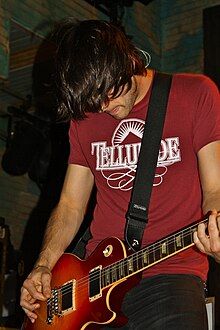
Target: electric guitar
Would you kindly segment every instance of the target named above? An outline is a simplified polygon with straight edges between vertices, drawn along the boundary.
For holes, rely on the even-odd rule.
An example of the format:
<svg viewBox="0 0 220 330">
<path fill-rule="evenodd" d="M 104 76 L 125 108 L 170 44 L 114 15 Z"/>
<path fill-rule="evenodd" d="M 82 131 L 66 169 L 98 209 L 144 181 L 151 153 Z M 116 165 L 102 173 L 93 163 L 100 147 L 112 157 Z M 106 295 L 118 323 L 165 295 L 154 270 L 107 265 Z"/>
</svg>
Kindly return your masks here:
<svg viewBox="0 0 220 330">
<path fill-rule="evenodd" d="M 118 327 L 126 324 L 127 320 L 120 310 L 123 298 L 127 291 L 136 285 L 140 280 L 142 271 L 194 245 L 193 240 L 193 234 L 199 223 L 207 223 L 208 217 L 166 237 L 132 254 L 124 243 L 119 239 L 115 237 L 111 237 L 102 241 L 87 260 L 82 260 L 72 254 L 65 253 L 58 261 L 52 272 L 52 296 L 45 302 L 40 302 L 40 308 L 36 310 L 38 317 L 33 325 L 27 317 L 25 320 L 22 327 L 23 330 L 60 330 L 96 330 L 104 327 L 108 325 Z"/>
</svg>

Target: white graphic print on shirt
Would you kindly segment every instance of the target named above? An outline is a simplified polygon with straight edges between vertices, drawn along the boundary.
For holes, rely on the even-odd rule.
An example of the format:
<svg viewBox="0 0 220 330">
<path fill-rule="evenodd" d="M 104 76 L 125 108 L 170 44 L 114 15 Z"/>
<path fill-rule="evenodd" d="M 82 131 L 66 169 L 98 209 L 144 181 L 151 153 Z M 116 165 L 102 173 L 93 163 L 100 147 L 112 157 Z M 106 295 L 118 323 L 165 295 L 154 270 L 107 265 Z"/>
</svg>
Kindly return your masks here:
<svg viewBox="0 0 220 330">
<path fill-rule="evenodd" d="M 108 186 L 111 188 L 126 191 L 131 189 L 133 180 L 134 180 L 141 143 L 142 142 L 134 143 L 125 143 L 125 140 L 131 133 L 141 140 L 143 135 L 144 127 L 144 121 L 137 119 L 126 119 L 121 121 L 114 131 L 111 142 L 112 142 L 112 146 L 107 146 L 107 141 L 91 142 L 91 153 L 96 156 L 96 170 L 101 172 L 103 176 L 107 181 Z M 179 137 L 172 137 L 161 140 L 161 145 L 158 156 L 157 167 L 154 183 L 154 186 L 160 185 L 163 181 L 163 177 L 167 172 L 167 167 L 177 162 L 181 161 L 181 158 L 179 146 Z"/>
</svg>

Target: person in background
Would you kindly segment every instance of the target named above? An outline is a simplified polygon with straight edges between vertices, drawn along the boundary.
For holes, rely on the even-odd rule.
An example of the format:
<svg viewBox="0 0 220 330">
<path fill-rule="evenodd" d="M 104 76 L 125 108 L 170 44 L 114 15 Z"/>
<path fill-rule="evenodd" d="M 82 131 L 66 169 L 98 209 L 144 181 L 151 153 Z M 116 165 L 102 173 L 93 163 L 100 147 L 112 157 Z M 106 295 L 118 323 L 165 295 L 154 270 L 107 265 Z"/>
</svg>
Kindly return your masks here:
<svg viewBox="0 0 220 330">
<path fill-rule="evenodd" d="M 21 290 L 21 306 L 32 322 L 36 321 L 37 316 L 35 312 L 39 307 L 39 301 L 44 301 L 51 296 L 51 271 L 78 231 L 83 220 L 94 184 L 97 190 L 97 199 L 91 229 L 92 237 L 87 245 L 86 251 L 87 257 L 103 239 L 112 235 L 124 240 L 125 216 L 130 198 L 140 144 L 153 82 L 156 72 L 146 67 L 143 59 L 139 51 L 120 28 L 108 22 L 99 20 L 87 20 L 75 23 L 70 17 L 60 25 L 57 33 L 58 43 L 56 58 L 56 75 L 58 110 L 58 115 L 64 120 L 70 121 L 70 148 L 69 163 L 60 199 L 49 220 L 44 239 L 41 252 L 34 268 L 25 281 Z M 143 246 L 148 245 L 190 224 L 210 211 L 208 225 L 201 223 L 194 235 L 194 245 L 183 251 L 149 268 L 143 272 L 141 281 L 125 295 L 122 306 L 122 310 L 128 318 L 128 322 L 121 329 L 197 329 L 207 329 L 204 286 L 208 269 L 207 255 L 220 262 L 220 169 L 220 99 L 218 89 L 212 81 L 205 75 L 176 73 L 173 78 L 153 188 L 151 197 L 148 222 L 143 239 Z"/>
</svg>

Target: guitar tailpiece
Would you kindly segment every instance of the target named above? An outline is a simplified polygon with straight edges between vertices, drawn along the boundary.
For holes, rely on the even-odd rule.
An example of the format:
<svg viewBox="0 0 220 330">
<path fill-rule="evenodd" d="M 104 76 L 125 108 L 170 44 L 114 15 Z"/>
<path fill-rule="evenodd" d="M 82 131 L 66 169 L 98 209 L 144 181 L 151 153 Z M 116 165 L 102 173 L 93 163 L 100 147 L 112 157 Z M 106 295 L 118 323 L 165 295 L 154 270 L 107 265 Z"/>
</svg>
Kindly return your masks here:
<svg viewBox="0 0 220 330">
<path fill-rule="evenodd" d="M 52 295 L 52 297 L 47 300 L 47 318 L 46 322 L 49 324 L 51 324 L 54 316 L 60 314 L 59 307 L 59 290 L 57 289 L 53 289 L 51 293 Z"/>
</svg>

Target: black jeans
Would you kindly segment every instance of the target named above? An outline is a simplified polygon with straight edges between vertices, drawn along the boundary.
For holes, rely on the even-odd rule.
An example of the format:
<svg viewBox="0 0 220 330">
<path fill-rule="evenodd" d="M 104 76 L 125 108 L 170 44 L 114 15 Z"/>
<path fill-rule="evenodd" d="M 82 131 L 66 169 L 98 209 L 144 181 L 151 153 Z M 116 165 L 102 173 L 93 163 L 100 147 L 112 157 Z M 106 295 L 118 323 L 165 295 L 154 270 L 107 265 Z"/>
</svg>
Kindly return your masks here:
<svg viewBox="0 0 220 330">
<path fill-rule="evenodd" d="M 119 328 L 125 330 L 208 330 L 206 307 L 205 302 L 204 285 L 198 277 L 191 275 L 180 275 L 160 275 L 147 279 L 143 279 L 140 284 L 127 293 L 124 299 L 122 309 L 129 319 L 129 321 L 126 326 Z M 105 327 L 106 330 L 117 329 L 109 327 Z"/>
</svg>

